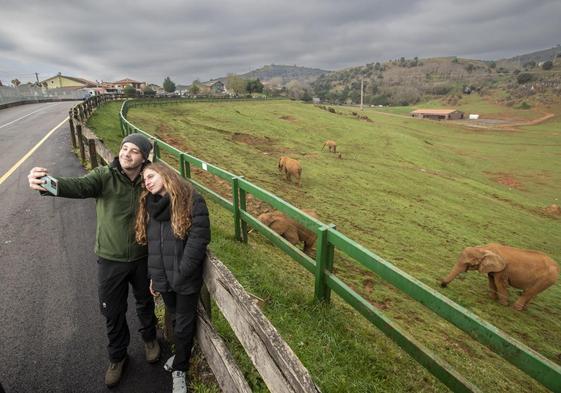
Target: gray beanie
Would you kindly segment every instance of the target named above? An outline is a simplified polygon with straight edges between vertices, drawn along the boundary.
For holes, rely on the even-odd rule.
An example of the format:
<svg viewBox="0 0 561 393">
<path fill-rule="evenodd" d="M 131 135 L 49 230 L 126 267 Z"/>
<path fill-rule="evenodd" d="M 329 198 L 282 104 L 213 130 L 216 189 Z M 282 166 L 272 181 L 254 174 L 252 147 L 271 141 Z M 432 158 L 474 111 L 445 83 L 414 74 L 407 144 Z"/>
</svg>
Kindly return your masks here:
<svg viewBox="0 0 561 393">
<path fill-rule="evenodd" d="M 139 133 L 133 133 L 123 138 L 121 146 L 125 143 L 131 143 L 137 146 L 144 158 L 144 159 L 148 159 L 149 154 L 152 148 L 152 144 L 151 144 L 150 140 L 143 135 Z"/>
</svg>

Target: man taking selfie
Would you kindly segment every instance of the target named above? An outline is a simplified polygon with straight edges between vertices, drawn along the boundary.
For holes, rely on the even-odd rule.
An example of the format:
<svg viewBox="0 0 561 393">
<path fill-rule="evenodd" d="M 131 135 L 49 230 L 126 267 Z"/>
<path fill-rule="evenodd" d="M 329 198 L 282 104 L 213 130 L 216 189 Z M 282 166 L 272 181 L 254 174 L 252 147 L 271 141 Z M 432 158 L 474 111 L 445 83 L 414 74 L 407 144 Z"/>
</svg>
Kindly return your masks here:
<svg viewBox="0 0 561 393">
<path fill-rule="evenodd" d="M 157 321 L 154 311 L 154 300 L 150 293 L 147 271 L 147 248 L 135 242 L 134 223 L 142 181 L 140 173 L 147 162 L 152 146 L 149 140 L 141 134 L 135 133 L 125 137 L 122 141 L 118 157 L 109 165 L 96 168 L 84 176 L 78 177 L 57 177 L 54 184 L 49 182 L 49 188 L 42 178 L 48 174 L 48 169 L 40 167 L 33 167 L 28 176 L 30 189 L 39 190 L 43 194 L 52 194 L 52 185 L 56 188 L 56 196 L 68 198 L 95 198 L 97 218 L 95 252 L 98 258 L 98 292 L 101 312 L 106 319 L 108 341 L 109 365 L 105 377 L 105 384 L 109 387 L 115 386 L 120 381 L 127 358 L 127 350 L 130 340 L 130 334 L 126 318 L 128 291 L 130 283 L 136 302 L 136 310 L 141 326 L 140 332 L 144 343 L 146 360 L 151 363 L 158 361 L 160 354 L 160 347 L 156 338 L 156 327 Z"/>
</svg>

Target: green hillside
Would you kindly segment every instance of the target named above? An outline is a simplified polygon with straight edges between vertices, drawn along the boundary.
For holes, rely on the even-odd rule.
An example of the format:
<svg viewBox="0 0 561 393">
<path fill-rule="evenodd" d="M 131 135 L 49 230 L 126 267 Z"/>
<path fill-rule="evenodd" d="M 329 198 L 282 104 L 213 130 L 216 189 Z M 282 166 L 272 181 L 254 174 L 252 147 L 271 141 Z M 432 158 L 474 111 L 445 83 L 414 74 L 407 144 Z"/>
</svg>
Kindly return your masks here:
<svg viewBox="0 0 561 393">
<path fill-rule="evenodd" d="M 503 105 L 510 106 L 519 105 L 526 101 L 532 104 L 558 104 L 561 85 L 561 49 L 548 51 L 551 68 L 532 60 L 523 61 L 524 57 L 494 61 L 485 61 L 453 57 L 420 59 L 416 58 L 410 59 L 402 58 L 381 63 L 377 62 L 336 71 L 322 75 L 310 85 L 315 96 L 332 103 L 360 103 L 361 82 L 365 83 L 363 102 L 368 105 L 412 105 L 432 99 L 438 99 L 443 104 L 455 105 L 455 101 L 472 93 L 485 98 L 497 98 Z"/>
<path fill-rule="evenodd" d="M 464 247 L 494 242 L 540 250 L 561 262 L 559 218 L 548 216 L 543 209 L 553 203 L 559 204 L 561 181 L 559 148 L 561 139 L 559 114 L 542 124 L 511 131 L 468 128 L 458 124 L 418 120 L 369 108 L 361 119 L 351 113 L 357 109 L 336 107 L 336 114 L 307 104 L 287 101 L 253 102 L 192 103 L 130 109 L 129 119 L 144 130 L 196 156 L 246 178 L 301 208 L 315 208 L 324 222 L 337 224 L 337 229 L 560 365 L 561 361 L 561 288 L 559 284 L 540 294 L 524 313 L 499 305 L 487 296 L 487 278 L 471 272 L 442 290 L 437 280 L 448 272 Z M 212 250 L 229 266 L 245 288 L 264 300 L 263 310 L 307 367 L 323 392 L 354 392 L 443 391 L 447 390 L 382 334 L 337 299 L 332 307 L 313 304 L 313 277 L 257 235 L 251 233 L 249 246 L 233 242 L 232 217 L 211 203 L 214 236 Z M 511 392 L 534 392 L 547 390 L 463 333 L 336 252 L 335 264 L 336 274 L 421 342 L 453 365 L 484 391 Z M 303 167 L 303 188 L 285 183 L 275 167 L 281 154 L 300 159 Z M 343 159 L 319 149 L 327 138 L 336 140 Z M 103 118 L 115 114 L 103 109 L 90 122 L 100 132 Z M 254 390 L 265 391 L 253 372 L 247 371 Z M 225 193 L 227 188 L 205 176 L 201 179 Z M 268 207 L 253 201 L 249 207 L 256 213 Z M 512 304 L 518 291 L 510 289 Z M 232 340 L 224 326 L 223 335 Z"/>
</svg>

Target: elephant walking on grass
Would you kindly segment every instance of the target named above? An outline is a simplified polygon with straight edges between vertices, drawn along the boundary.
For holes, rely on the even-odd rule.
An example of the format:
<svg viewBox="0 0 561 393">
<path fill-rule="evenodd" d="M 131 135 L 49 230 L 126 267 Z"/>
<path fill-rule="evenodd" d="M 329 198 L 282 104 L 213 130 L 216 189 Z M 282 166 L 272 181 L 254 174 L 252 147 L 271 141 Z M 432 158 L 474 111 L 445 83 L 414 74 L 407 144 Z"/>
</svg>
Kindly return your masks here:
<svg viewBox="0 0 561 393">
<path fill-rule="evenodd" d="M 326 140 L 322 148 L 322 152 L 327 145 L 329 152 L 334 153 L 336 153 L 336 149 L 337 145 L 335 141 L 331 140 Z"/>
<path fill-rule="evenodd" d="M 286 178 L 290 183 L 291 177 L 295 178 L 298 186 L 301 187 L 301 178 L 302 168 L 300 163 L 298 160 L 290 158 L 291 157 L 281 156 L 278 163 L 278 168 L 280 172 L 285 174 Z"/>
<path fill-rule="evenodd" d="M 313 250 L 316 240 L 316 234 L 295 220 L 278 211 L 274 211 L 269 213 L 265 213 L 258 216 L 258 219 L 264 224 L 294 245 L 304 244 L 303 249 L 304 252 L 309 255 L 313 255 Z M 302 209 L 303 212 L 314 218 L 319 219 L 318 215 L 314 210 L 308 209 Z"/>
<path fill-rule="evenodd" d="M 492 243 L 487 245 L 478 247 L 468 247 L 463 250 L 456 264 L 448 276 L 441 280 L 441 286 L 445 287 L 461 273 L 471 270 L 477 270 L 481 273 L 487 274 L 492 298 L 498 299 L 501 304 L 508 305 L 508 285 L 524 290 L 513 306 L 517 310 L 523 310 L 536 295 L 546 289 L 557 281 L 560 270 L 556 262 L 545 254 L 537 251 L 520 249 L 499 244 Z"/>
</svg>

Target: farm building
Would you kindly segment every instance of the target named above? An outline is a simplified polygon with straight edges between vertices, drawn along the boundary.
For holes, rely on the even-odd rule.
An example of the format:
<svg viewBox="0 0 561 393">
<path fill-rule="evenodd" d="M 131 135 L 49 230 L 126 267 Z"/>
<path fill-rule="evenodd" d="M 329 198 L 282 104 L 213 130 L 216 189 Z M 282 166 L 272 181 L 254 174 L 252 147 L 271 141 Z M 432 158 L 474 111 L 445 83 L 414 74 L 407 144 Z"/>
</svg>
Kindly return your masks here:
<svg viewBox="0 0 561 393">
<path fill-rule="evenodd" d="M 410 113 L 412 117 L 429 119 L 436 120 L 456 120 L 464 118 L 464 113 L 455 109 L 419 109 L 411 112 Z"/>
<path fill-rule="evenodd" d="M 139 90 L 145 87 L 147 83 L 143 82 L 141 82 L 127 78 L 120 80 L 112 83 L 116 89 L 123 89 L 127 86 L 132 86 L 136 89 Z"/>
<path fill-rule="evenodd" d="M 96 83 L 80 78 L 72 77 L 63 75 L 59 72 L 57 75 L 41 81 L 41 85 L 48 89 L 61 88 L 87 88 L 96 87 Z"/>
</svg>

